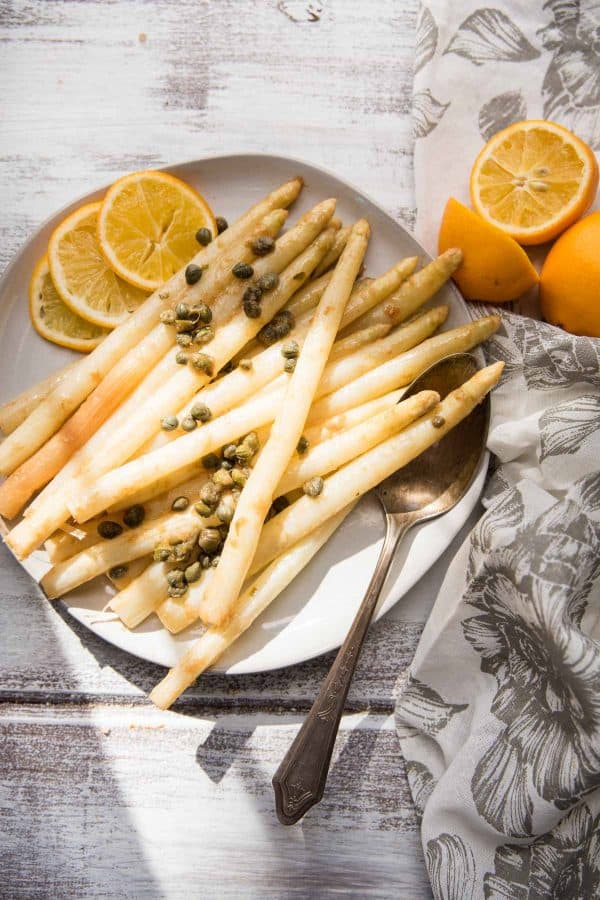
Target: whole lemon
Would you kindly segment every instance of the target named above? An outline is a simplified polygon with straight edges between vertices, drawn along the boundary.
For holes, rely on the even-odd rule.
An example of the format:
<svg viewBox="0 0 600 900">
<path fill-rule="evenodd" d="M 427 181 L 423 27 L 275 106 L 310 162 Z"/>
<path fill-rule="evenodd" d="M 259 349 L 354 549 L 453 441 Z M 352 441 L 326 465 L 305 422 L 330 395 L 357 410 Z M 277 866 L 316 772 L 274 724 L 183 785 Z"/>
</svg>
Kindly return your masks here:
<svg viewBox="0 0 600 900">
<path fill-rule="evenodd" d="M 540 283 L 540 299 L 542 315 L 550 323 L 558 326 L 573 334 L 600 338 L 600 211 L 586 216 L 563 233 L 550 250 L 542 269 Z"/>
</svg>

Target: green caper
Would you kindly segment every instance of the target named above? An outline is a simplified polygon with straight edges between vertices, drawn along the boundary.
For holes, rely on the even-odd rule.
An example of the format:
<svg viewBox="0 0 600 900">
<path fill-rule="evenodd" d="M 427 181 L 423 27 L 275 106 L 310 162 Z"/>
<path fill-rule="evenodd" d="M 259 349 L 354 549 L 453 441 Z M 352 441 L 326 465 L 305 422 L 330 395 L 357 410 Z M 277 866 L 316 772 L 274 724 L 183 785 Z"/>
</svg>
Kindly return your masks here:
<svg viewBox="0 0 600 900">
<path fill-rule="evenodd" d="M 191 416 L 197 421 L 206 422 L 212 418 L 212 413 L 209 407 L 204 403 L 198 402 L 194 403 L 190 411 Z"/>
<path fill-rule="evenodd" d="M 252 452 L 257 452 L 260 447 L 260 443 L 258 435 L 255 431 L 251 431 L 243 438 L 243 443 L 250 447 L 254 451 Z"/>
<path fill-rule="evenodd" d="M 227 488 L 233 486 L 233 480 L 230 472 L 224 469 L 219 469 L 212 477 L 213 483 L 214 483 L 224 488 Z"/>
<path fill-rule="evenodd" d="M 196 233 L 195 237 L 197 242 L 203 246 L 207 246 L 212 240 L 212 234 L 210 230 L 205 227 L 201 227 Z"/>
<path fill-rule="evenodd" d="M 119 579 L 123 577 L 128 573 L 128 567 L 125 563 L 121 565 L 117 565 L 113 567 L 108 570 L 108 574 L 111 579 Z"/>
<path fill-rule="evenodd" d="M 275 240 L 269 236 L 260 236 L 250 242 L 250 248 L 256 256 L 265 256 L 272 252 L 275 248 Z"/>
<path fill-rule="evenodd" d="M 205 326 L 193 332 L 193 341 L 195 344 L 202 345 L 206 344 L 213 340 L 215 334 L 214 329 L 210 326 Z"/>
<path fill-rule="evenodd" d="M 176 341 L 177 345 L 184 347 L 189 347 L 192 342 L 192 336 L 187 333 L 181 333 L 176 335 Z"/>
<path fill-rule="evenodd" d="M 188 354 L 183 351 L 178 351 L 175 357 L 176 363 L 182 365 L 187 365 L 188 361 Z"/>
<path fill-rule="evenodd" d="M 178 568 L 174 568 L 167 573 L 167 583 L 171 585 L 180 585 L 184 583 L 184 574 L 182 570 Z"/>
<path fill-rule="evenodd" d="M 203 569 L 207 569 L 211 567 L 211 557 L 207 555 L 202 555 L 200 558 L 200 564 L 202 568 Z"/>
<path fill-rule="evenodd" d="M 167 593 L 169 597 L 174 598 L 179 598 L 183 597 L 186 593 L 188 589 L 187 584 L 184 583 L 180 585 L 169 585 Z"/>
<path fill-rule="evenodd" d="M 193 307 L 194 316 L 196 319 L 204 324 L 209 324 L 212 320 L 213 315 L 211 309 L 205 303 L 200 303 Z"/>
<path fill-rule="evenodd" d="M 236 459 L 241 462 L 247 462 L 251 460 L 256 453 L 244 442 L 243 442 L 237 446 L 236 451 Z"/>
<path fill-rule="evenodd" d="M 220 532 L 215 528 L 204 528 L 200 533 L 198 540 L 198 545 L 205 553 L 210 554 L 216 553 L 220 549 L 222 542 Z"/>
<path fill-rule="evenodd" d="M 177 319 L 175 324 L 176 326 L 176 333 L 179 334 L 185 333 L 192 334 L 196 327 L 196 323 L 190 319 Z"/>
<path fill-rule="evenodd" d="M 201 279 L 202 275 L 202 268 L 196 264 L 190 263 L 185 270 L 185 278 L 188 285 L 192 285 L 196 283 Z"/>
<path fill-rule="evenodd" d="M 256 301 L 252 300 L 243 300 L 243 309 L 244 313 L 248 318 L 252 319 L 256 319 L 260 317 L 261 313 L 261 308 L 260 304 Z"/>
<path fill-rule="evenodd" d="M 174 545 L 173 551 L 174 557 L 177 562 L 188 562 L 193 550 L 193 544 L 183 541 Z"/>
<path fill-rule="evenodd" d="M 191 584 L 199 579 L 202 570 L 200 562 L 196 561 L 186 568 L 184 574 L 185 580 L 187 584 Z"/>
<path fill-rule="evenodd" d="M 204 468 L 209 469 L 209 470 L 218 468 L 220 464 L 220 460 L 216 453 L 209 453 L 203 457 L 201 461 Z"/>
<path fill-rule="evenodd" d="M 297 341 L 294 340 L 284 343 L 281 349 L 282 356 L 286 359 L 297 359 L 299 355 L 300 351 L 299 345 Z"/>
<path fill-rule="evenodd" d="M 189 499 L 184 496 L 180 496 L 175 499 L 170 507 L 174 511 L 183 511 L 187 509 L 189 505 Z"/>
<path fill-rule="evenodd" d="M 232 269 L 232 273 L 238 278 L 244 280 L 248 279 L 252 277 L 254 273 L 254 268 L 250 265 L 245 263 L 239 262 L 234 265 Z"/>
<path fill-rule="evenodd" d="M 154 561 L 159 562 L 166 562 L 172 558 L 172 552 L 170 548 L 163 546 L 159 546 L 154 549 L 153 556 Z"/>
<path fill-rule="evenodd" d="M 214 508 L 218 504 L 222 490 L 223 489 L 212 481 L 208 481 L 201 487 L 199 494 L 199 499 L 210 507 Z"/>
<path fill-rule="evenodd" d="M 232 482 L 240 487 L 244 487 L 247 481 L 249 476 L 242 468 L 234 467 L 231 472 L 231 476 Z"/>
<path fill-rule="evenodd" d="M 221 556 L 219 555 L 212 557 L 211 563 L 211 567 L 215 568 L 218 566 Z"/>
<path fill-rule="evenodd" d="M 166 416 L 160 419 L 161 428 L 166 431 L 170 431 L 174 430 L 178 427 L 179 423 L 177 416 Z"/>
<path fill-rule="evenodd" d="M 319 476 L 316 476 L 305 482 L 302 488 L 304 493 L 308 496 L 313 497 L 317 497 L 322 493 L 324 485 L 323 479 Z"/>
<path fill-rule="evenodd" d="M 225 231 L 228 227 L 228 223 L 226 219 L 219 215 L 216 219 L 217 231 L 219 235 Z"/>
<path fill-rule="evenodd" d="M 259 288 L 264 292 L 269 292 L 277 287 L 280 279 L 278 274 L 274 272 L 269 272 L 261 276 L 256 283 Z"/>
<path fill-rule="evenodd" d="M 195 419 L 190 415 L 183 417 L 181 422 L 181 426 L 184 431 L 189 432 L 194 431 L 197 427 L 197 423 Z"/>
<path fill-rule="evenodd" d="M 197 514 L 205 518 L 211 517 L 212 513 L 212 508 L 202 501 L 198 501 L 194 506 L 194 509 Z"/>
<path fill-rule="evenodd" d="M 220 466 L 222 470 L 231 471 L 233 467 L 233 463 L 226 459 L 222 459 Z"/>
<path fill-rule="evenodd" d="M 218 505 L 215 512 L 217 518 L 224 524 L 229 524 L 233 518 L 234 512 L 235 512 L 233 504 L 226 499 L 224 499 Z"/>
<path fill-rule="evenodd" d="M 191 356 L 191 363 L 193 367 L 203 372 L 209 376 L 212 376 L 214 372 L 214 362 L 213 358 L 206 354 L 202 353 L 196 353 Z"/>
<path fill-rule="evenodd" d="M 170 325 L 174 325 L 177 317 L 175 312 L 171 308 L 160 313 L 160 320 L 163 324 Z"/>
<path fill-rule="evenodd" d="M 294 326 L 295 322 L 293 314 L 288 310 L 281 310 L 257 333 L 257 340 L 264 346 L 269 346 L 279 340 L 287 336 Z"/>
<path fill-rule="evenodd" d="M 244 358 L 240 360 L 238 364 L 239 368 L 245 371 L 249 371 L 252 370 L 253 366 L 252 360 Z"/>
<path fill-rule="evenodd" d="M 284 371 L 290 374 L 294 372 L 296 367 L 297 359 L 291 358 L 293 359 L 286 359 L 284 363 Z"/>
<path fill-rule="evenodd" d="M 442 427 L 445 423 L 445 419 L 442 415 L 437 415 L 433 417 L 432 422 L 433 427 L 437 429 Z"/>
<path fill-rule="evenodd" d="M 303 434 L 299 440 L 296 449 L 299 455 L 305 454 L 309 448 L 309 441 Z"/>
<path fill-rule="evenodd" d="M 260 302 L 262 295 L 262 289 L 258 285 L 252 284 L 245 289 L 243 296 L 243 301 L 246 302 L 251 301 Z"/>
<path fill-rule="evenodd" d="M 188 320 L 190 317 L 190 308 L 187 303 L 179 302 L 175 308 L 176 318 L 182 320 Z"/>
<path fill-rule="evenodd" d="M 145 516 L 145 508 L 140 504 L 135 504 L 124 511 L 123 520 L 125 525 L 130 528 L 134 528 L 140 526 L 144 520 Z"/>
<path fill-rule="evenodd" d="M 115 538 L 122 534 L 123 528 L 120 523 L 110 520 L 103 520 L 97 527 L 97 531 L 100 537 L 110 540 Z"/>
<path fill-rule="evenodd" d="M 235 458 L 237 450 L 237 445 L 232 443 L 225 446 L 222 452 L 225 459 L 231 460 Z"/>
</svg>

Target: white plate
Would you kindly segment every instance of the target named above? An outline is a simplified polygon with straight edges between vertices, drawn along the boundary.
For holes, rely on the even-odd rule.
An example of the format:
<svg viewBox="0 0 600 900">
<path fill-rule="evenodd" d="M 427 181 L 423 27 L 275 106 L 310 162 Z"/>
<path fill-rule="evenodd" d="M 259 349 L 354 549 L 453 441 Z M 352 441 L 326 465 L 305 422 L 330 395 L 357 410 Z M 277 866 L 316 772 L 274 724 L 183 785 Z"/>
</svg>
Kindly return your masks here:
<svg viewBox="0 0 600 900">
<path fill-rule="evenodd" d="M 265 671 L 301 662 L 340 646 L 373 570 L 383 537 L 383 519 L 376 500 L 366 497 L 312 562 L 218 663 L 217 670 L 231 674 Z M 232 220 L 271 188 L 297 174 L 304 176 L 305 186 L 291 219 L 325 197 L 337 197 L 337 213 L 346 223 L 364 215 L 371 223 L 373 234 L 366 261 L 367 273 L 379 274 L 404 255 L 428 256 L 412 236 L 360 191 L 319 168 L 296 160 L 267 155 L 249 154 L 206 159 L 171 167 L 167 170 L 200 189 L 216 212 Z M 48 221 L 22 249 L 0 281 L 0 399 L 7 399 L 66 363 L 75 354 L 55 347 L 37 336 L 29 322 L 26 289 L 35 263 L 45 251 L 48 237 L 65 214 L 83 203 L 102 197 L 102 189 L 83 197 Z M 143 659 L 168 666 L 175 664 L 195 636 L 193 628 L 176 637 L 169 634 L 154 615 L 133 632 L 102 611 L 112 591 L 106 579 L 98 579 L 73 593 L 64 602 L 71 615 L 107 641 Z M 466 496 L 449 514 L 412 530 L 404 541 L 393 566 L 376 618 L 383 616 L 438 559 L 465 522 L 481 494 L 487 462 L 485 458 Z M 434 301 L 450 305 L 447 328 L 469 321 L 466 305 L 451 283 L 441 290 Z M 37 581 L 49 566 L 44 552 L 37 552 L 22 564 Z"/>
</svg>

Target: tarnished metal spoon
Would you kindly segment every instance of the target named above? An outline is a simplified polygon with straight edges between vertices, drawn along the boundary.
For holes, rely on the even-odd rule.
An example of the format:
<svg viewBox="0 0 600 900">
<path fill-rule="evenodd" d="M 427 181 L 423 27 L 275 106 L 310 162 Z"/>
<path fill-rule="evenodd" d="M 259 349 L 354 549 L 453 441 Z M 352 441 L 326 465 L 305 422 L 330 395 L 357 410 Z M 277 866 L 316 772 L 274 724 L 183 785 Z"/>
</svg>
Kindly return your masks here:
<svg viewBox="0 0 600 900">
<path fill-rule="evenodd" d="M 387 528 L 382 550 L 369 586 L 348 634 L 306 719 L 273 778 L 277 816 L 283 825 L 295 824 L 323 795 L 334 745 L 357 660 L 399 541 L 414 524 L 442 515 L 456 505 L 470 486 L 485 450 L 489 420 L 489 396 L 436 444 L 384 481 L 375 490 L 385 512 Z M 473 376 L 479 367 L 471 354 L 454 354 L 433 365 L 411 383 L 402 399 L 426 389 L 438 391 L 442 398 Z"/>
</svg>

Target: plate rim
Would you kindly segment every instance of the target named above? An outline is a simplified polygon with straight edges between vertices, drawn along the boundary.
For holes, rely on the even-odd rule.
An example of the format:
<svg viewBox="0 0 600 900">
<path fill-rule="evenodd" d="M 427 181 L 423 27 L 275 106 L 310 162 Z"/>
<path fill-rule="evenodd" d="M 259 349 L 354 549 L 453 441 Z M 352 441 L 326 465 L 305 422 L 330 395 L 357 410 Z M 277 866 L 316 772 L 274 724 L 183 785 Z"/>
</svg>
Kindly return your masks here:
<svg viewBox="0 0 600 900">
<path fill-rule="evenodd" d="M 416 245 L 422 258 L 430 262 L 433 258 L 410 229 L 397 220 L 375 199 L 351 182 L 339 176 L 328 167 L 297 157 L 251 150 L 201 156 L 141 171 L 166 171 L 179 170 L 211 162 L 220 163 L 257 159 L 267 162 L 271 160 L 289 165 L 291 170 L 296 165 L 328 177 L 370 204 L 394 227 L 402 230 Z M 486 450 L 474 475 L 469 489 L 463 500 L 467 502 L 462 520 L 445 545 L 428 563 L 425 569 L 410 582 L 401 595 L 393 599 L 393 592 L 377 608 L 373 617 L 373 624 L 385 616 L 430 570 L 448 548 L 475 508 L 482 492 L 489 463 L 489 451 Z M 111 183 L 94 188 L 69 202 L 45 218 L 28 238 L 19 246 L 0 277 L 0 292 L 18 264 L 20 259 L 55 219 L 68 215 L 70 211 L 107 190 Z M 242 671 L 234 671 L 241 663 L 235 663 L 227 669 L 217 664 L 206 671 L 204 675 L 225 675 L 233 677 L 274 671 L 303 663 L 337 649 L 341 642 L 324 642 L 306 656 L 306 651 L 292 652 L 288 661 L 267 666 L 245 665 Z M 72 618 L 105 643 L 146 662 L 166 667 L 165 663 L 141 653 L 119 641 L 103 634 L 86 622 L 84 617 L 76 614 L 77 607 L 70 607 L 67 599 L 59 597 L 58 602 Z M 449 278 L 447 285 L 452 292 L 455 300 L 469 319 L 472 318 L 468 306 L 453 280 Z M 32 579 L 43 597 L 51 604 L 41 586 L 30 571 L 14 555 L 8 546 L 7 548 L 18 564 Z M 4 330 L 14 304 L 8 304 L 4 314 L 0 318 L 0 332 Z M 0 532 L 3 536 L 6 529 L 5 521 L 1 519 Z M 483 352 L 478 346 L 474 351 L 481 361 Z"/>
</svg>

